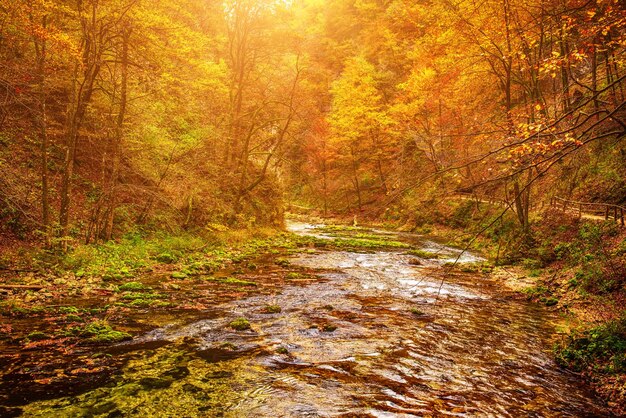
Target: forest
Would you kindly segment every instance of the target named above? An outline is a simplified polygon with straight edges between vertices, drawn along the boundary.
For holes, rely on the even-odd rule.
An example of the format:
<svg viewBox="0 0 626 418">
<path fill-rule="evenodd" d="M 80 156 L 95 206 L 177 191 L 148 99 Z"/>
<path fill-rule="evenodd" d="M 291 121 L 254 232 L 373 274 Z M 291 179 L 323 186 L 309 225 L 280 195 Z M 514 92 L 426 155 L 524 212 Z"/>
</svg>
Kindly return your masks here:
<svg viewBox="0 0 626 418">
<path fill-rule="evenodd" d="M 626 4 L 615 0 L 0 0 L 0 409 L 0 416 L 351 416 L 440 416 L 451 413 L 473 416 L 626 416 Z M 401 366 L 414 372 L 396 380 L 381 371 Z M 364 340 L 376 341 L 377 357 L 366 356 Z M 487 354 L 473 353 L 482 340 L 494 345 Z M 276 401 L 272 393 L 300 393 L 289 400 Z M 331 393 L 320 381 L 332 382 L 342 389 Z M 439 358 L 454 358 L 456 366 L 441 366 Z M 482 376 L 499 376 L 487 390 Z M 397 347 L 414 337 L 419 347 Z M 357 358 L 355 366 L 343 366 L 345 358 Z M 446 337 L 433 338 L 438 325 Z"/>
</svg>

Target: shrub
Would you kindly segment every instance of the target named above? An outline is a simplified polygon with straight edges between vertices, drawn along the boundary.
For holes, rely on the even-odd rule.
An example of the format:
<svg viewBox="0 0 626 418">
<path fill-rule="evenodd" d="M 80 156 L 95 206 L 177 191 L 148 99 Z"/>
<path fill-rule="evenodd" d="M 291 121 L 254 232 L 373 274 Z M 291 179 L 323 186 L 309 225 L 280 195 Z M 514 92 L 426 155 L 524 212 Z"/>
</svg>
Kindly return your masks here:
<svg viewBox="0 0 626 418">
<path fill-rule="evenodd" d="M 621 373 L 626 372 L 626 317 L 621 318 L 583 332 L 575 333 L 569 336 L 566 342 L 555 347 L 557 361 L 563 366 L 569 367 L 576 371 L 582 371 L 588 368 L 593 368 L 600 371 L 610 373 Z"/>
</svg>

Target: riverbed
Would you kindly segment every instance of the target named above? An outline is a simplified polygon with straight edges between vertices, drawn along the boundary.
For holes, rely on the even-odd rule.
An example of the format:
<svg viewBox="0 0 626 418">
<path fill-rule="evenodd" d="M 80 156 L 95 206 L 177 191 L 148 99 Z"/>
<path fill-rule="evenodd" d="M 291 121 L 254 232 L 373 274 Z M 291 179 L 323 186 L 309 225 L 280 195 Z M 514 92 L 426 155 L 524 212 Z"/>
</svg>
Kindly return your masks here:
<svg viewBox="0 0 626 418">
<path fill-rule="evenodd" d="M 431 258 L 408 254 L 404 248 L 351 251 L 316 249 L 289 256 L 289 267 L 303 278 L 267 291 L 217 303 L 202 315 L 170 322 L 109 348 L 104 355 L 123 359 L 113 376 L 78 393 L 30 400 L 20 407 L 24 416 L 249 417 L 428 417 L 461 416 L 484 417 L 572 417 L 608 416 L 577 376 L 560 369 L 551 358 L 557 315 L 546 307 L 520 299 L 485 274 L 457 267 L 482 261 L 480 256 L 448 247 L 426 237 L 370 229 L 367 234 L 390 236 L 438 255 Z M 335 239 L 314 225 L 293 222 L 289 227 L 295 233 Z M 228 325 L 239 317 L 250 322 L 250 329 L 236 331 Z"/>
</svg>

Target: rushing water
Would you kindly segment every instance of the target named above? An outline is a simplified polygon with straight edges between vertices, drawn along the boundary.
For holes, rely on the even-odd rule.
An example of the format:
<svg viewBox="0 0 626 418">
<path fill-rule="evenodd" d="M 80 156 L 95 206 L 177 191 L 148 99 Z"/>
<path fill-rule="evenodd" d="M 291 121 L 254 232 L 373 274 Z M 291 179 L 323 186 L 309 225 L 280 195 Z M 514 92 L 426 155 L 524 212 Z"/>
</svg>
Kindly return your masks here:
<svg viewBox="0 0 626 418">
<path fill-rule="evenodd" d="M 575 377 L 559 369 L 551 359 L 550 346 L 554 316 L 543 307 L 513 298 L 489 279 L 477 273 L 444 272 L 441 260 L 421 260 L 421 265 L 414 265 L 415 257 L 396 250 L 361 253 L 341 251 L 318 251 L 293 257 L 292 264 L 307 269 L 315 269 L 320 278 L 305 285 L 291 285 L 270 295 L 260 295 L 221 304 L 207 319 L 158 328 L 113 349 L 129 358 L 119 376 L 110 384 L 76 396 L 33 403 L 24 407 L 25 416 L 138 416 L 317 417 L 420 417 L 424 416 L 561 417 L 607 416 Z M 425 240 L 421 245 L 456 260 L 459 251 Z M 234 332 L 227 324 L 236 317 L 247 317 L 253 329 Z M 312 225 L 294 224 L 291 228 L 298 233 L 320 235 Z M 281 312 L 268 314 L 263 311 L 267 305 L 281 306 Z M 477 261 L 472 254 L 462 254 L 460 262 Z"/>
</svg>

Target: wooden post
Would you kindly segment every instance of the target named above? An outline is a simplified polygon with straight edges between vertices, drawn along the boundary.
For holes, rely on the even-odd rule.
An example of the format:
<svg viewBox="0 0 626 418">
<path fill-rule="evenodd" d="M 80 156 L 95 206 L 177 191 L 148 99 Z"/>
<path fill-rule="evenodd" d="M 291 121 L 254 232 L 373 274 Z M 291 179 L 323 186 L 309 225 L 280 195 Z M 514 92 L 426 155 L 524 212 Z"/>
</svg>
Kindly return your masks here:
<svg viewBox="0 0 626 418">
<path fill-rule="evenodd" d="M 621 218 L 621 226 L 623 227 L 625 224 L 624 216 L 624 212 L 623 208 L 620 208 Z"/>
<path fill-rule="evenodd" d="M 608 220 L 609 216 L 609 207 L 607 204 L 605 207 L 605 220 Z"/>
<path fill-rule="evenodd" d="M 618 218 L 617 213 L 617 207 L 614 207 L 614 219 L 617 223 Z"/>
<path fill-rule="evenodd" d="M 582 217 L 582 203 L 580 203 L 579 206 L 579 219 L 583 218 Z"/>
</svg>

